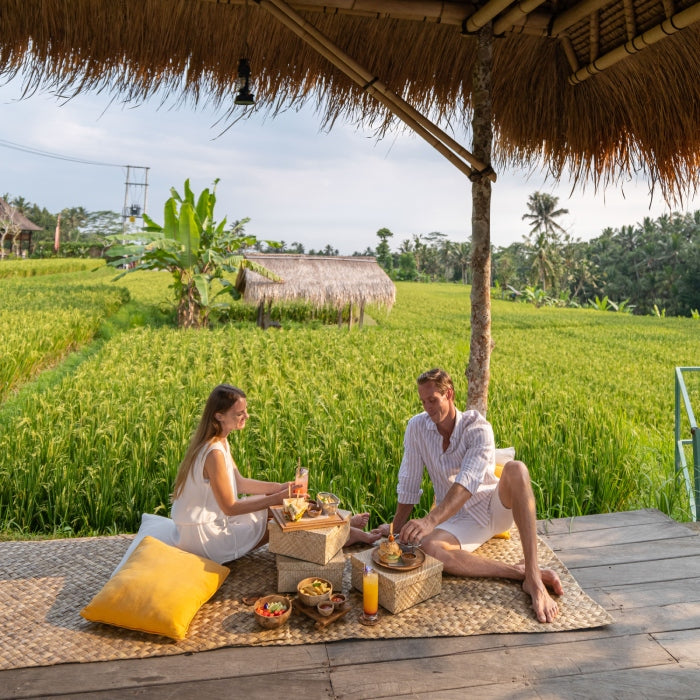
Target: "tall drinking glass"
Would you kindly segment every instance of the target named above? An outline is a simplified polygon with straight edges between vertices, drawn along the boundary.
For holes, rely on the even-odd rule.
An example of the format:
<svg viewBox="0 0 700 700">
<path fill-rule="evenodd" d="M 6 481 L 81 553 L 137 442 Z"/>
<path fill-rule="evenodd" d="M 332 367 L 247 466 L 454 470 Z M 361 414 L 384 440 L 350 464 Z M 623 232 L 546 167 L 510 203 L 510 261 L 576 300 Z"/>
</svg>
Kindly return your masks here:
<svg viewBox="0 0 700 700">
<path fill-rule="evenodd" d="M 365 624 L 375 624 L 378 619 L 378 573 L 370 567 L 366 566 L 363 573 L 363 612 L 359 620 Z"/>
<path fill-rule="evenodd" d="M 308 478 L 309 472 L 308 468 L 298 466 L 296 469 L 293 493 L 295 497 L 302 497 L 308 494 Z"/>
</svg>

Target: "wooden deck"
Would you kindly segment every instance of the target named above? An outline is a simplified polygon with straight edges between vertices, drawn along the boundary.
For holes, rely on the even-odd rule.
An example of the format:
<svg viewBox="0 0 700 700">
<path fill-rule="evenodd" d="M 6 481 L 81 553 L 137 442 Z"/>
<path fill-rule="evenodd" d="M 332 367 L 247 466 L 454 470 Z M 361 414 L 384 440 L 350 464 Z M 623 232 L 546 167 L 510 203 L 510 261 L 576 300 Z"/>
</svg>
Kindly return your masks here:
<svg viewBox="0 0 700 700">
<path fill-rule="evenodd" d="M 614 615 L 616 622 L 605 628 L 571 632 L 345 642 L 287 647 L 231 648 L 194 654 L 149 659 L 22 669 L 0 672 L 0 697 L 196 698 L 297 699 L 423 698 L 433 700 L 473 698 L 674 698 L 700 698 L 700 537 L 692 525 L 678 524 L 656 510 L 638 511 L 540 522 L 540 532 L 587 592 Z"/>
</svg>

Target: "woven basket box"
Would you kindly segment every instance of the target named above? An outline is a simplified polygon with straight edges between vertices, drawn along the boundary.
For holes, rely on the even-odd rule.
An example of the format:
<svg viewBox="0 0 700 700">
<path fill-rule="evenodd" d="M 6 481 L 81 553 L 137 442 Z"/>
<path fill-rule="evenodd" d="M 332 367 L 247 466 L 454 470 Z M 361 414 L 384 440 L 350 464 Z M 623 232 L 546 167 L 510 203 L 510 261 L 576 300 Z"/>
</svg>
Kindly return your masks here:
<svg viewBox="0 0 700 700">
<path fill-rule="evenodd" d="M 352 586 L 362 592 L 362 579 L 365 566 L 370 566 L 378 573 L 379 593 L 379 604 L 391 613 L 398 613 L 441 593 L 443 563 L 427 555 L 425 557 L 425 563 L 419 568 L 404 572 L 389 570 L 376 565 L 372 559 L 372 549 L 351 555 L 352 579 Z"/>
<path fill-rule="evenodd" d="M 331 583 L 334 591 L 342 592 L 343 584 L 343 575 L 345 563 L 345 555 L 341 550 L 325 565 L 317 564 L 277 554 L 276 558 L 277 572 L 277 593 L 296 592 L 298 582 L 309 577 L 317 577 L 325 579 Z"/>
<path fill-rule="evenodd" d="M 340 552 L 348 537 L 350 530 L 350 520 L 348 511 L 338 511 L 346 519 L 343 524 L 331 527 L 284 532 L 277 522 L 272 520 L 268 523 L 269 543 L 269 552 L 317 564 L 326 565 Z"/>
</svg>

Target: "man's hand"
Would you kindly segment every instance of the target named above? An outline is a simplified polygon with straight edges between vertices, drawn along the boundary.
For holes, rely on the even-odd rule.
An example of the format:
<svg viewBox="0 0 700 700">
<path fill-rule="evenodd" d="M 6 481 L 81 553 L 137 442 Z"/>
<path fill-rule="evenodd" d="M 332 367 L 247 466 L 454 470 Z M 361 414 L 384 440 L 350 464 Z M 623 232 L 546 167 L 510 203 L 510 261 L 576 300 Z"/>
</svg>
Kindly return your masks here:
<svg viewBox="0 0 700 700">
<path fill-rule="evenodd" d="M 402 543 L 413 544 L 419 546 L 425 537 L 432 533 L 435 527 L 426 517 L 422 518 L 411 520 L 405 524 L 401 530 L 399 536 Z"/>
</svg>

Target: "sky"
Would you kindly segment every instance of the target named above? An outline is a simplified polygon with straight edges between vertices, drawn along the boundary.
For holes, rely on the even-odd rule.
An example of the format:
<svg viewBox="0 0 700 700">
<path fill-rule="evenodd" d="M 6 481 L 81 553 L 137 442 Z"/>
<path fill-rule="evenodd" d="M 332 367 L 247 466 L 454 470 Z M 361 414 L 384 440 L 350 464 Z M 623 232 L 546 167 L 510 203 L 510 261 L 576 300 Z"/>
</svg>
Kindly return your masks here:
<svg viewBox="0 0 700 700">
<path fill-rule="evenodd" d="M 173 186 L 179 191 L 188 177 L 196 194 L 218 178 L 216 220 L 250 218 L 246 231 L 260 239 L 302 243 L 307 251 L 331 245 L 343 256 L 377 247 L 376 231 L 386 227 L 394 233 L 389 245 L 396 251 L 403 240 L 438 230 L 456 243 L 470 240 L 471 197 L 469 180 L 430 145 L 410 131 L 400 129 L 381 140 L 350 125 L 336 124 L 330 132 L 321 131 L 321 117 L 310 108 L 265 118 L 260 115 L 236 122 L 225 131 L 220 112 L 205 108 L 160 106 L 160 100 L 127 107 L 105 95 L 84 95 L 65 101 L 43 92 L 22 100 L 19 79 L 0 85 L 0 193 L 20 196 L 54 213 L 79 205 L 90 211 L 111 210 L 121 213 L 127 193 L 127 204 L 140 204 L 145 190 L 148 215 L 162 224 L 163 205 Z M 491 238 L 496 247 L 523 240 L 529 229 L 522 217 L 527 211 L 528 196 L 536 191 L 551 193 L 569 213 L 558 220 L 575 239 L 591 240 L 608 227 L 617 228 L 671 211 L 657 192 L 652 200 L 644 180 L 596 193 L 591 185 L 573 190 L 570 182 L 555 183 L 539 173 L 511 170 L 500 172 L 492 191 Z M 148 168 L 148 188 L 126 187 L 126 165 Z M 90 165 L 35 154 L 6 147 L 7 142 L 37 151 L 112 165 Z M 700 192 L 682 208 L 688 212 L 700 208 Z M 143 170 L 131 171 L 130 182 L 143 182 Z M 466 135 L 456 138 L 468 148 Z"/>
</svg>

